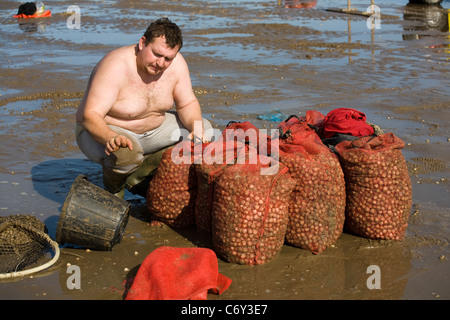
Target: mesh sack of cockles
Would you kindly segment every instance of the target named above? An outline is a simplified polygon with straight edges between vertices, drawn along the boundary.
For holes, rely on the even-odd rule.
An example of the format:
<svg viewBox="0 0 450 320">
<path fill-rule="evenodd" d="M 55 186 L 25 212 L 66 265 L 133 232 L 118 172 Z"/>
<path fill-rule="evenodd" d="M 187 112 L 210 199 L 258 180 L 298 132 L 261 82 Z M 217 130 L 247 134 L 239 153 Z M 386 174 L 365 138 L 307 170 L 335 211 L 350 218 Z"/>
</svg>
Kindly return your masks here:
<svg viewBox="0 0 450 320">
<path fill-rule="evenodd" d="M 257 154 L 256 150 L 247 145 L 245 155 L 246 159 L 243 163 L 239 160 L 235 165 L 226 167 L 214 181 L 214 202 L 212 214 L 212 240 L 215 251 L 228 262 L 247 265 L 256 265 L 265 263 L 277 256 L 283 244 L 288 220 L 288 201 L 295 184 L 291 178 L 286 167 L 274 159 L 267 156 Z"/>
<path fill-rule="evenodd" d="M 248 121 L 240 122 L 234 121 L 230 121 L 222 132 L 222 136 L 223 140 L 228 142 L 233 141 L 245 143 L 251 147 L 257 150 L 258 154 L 269 155 L 271 154 L 271 137 Z"/>
<path fill-rule="evenodd" d="M 296 182 L 296 186 L 291 195 L 289 202 L 289 221 L 286 233 L 286 243 L 316 253 L 320 253 L 335 242 L 342 232 L 345 218 L 345 182 L 343 172 L 337 156 L 326 146 L 322 142 L 315 129 L 310 127 L 306 121 L 300 121 L 288 126 L 281 124 L 288 133 L 279 137 L 279 160 L 288 167 L 292 177 Z"/>
<path fill-rule="evenodd" d="M 270 139 L 266 134 L 262 134 L 250 121 L 241 122 L 235 121 L 230 121 L 222 132 L 218 140 L 206 144 L 203 150 L 202 159 L 201 163 L 195 165 L 198 182 L 196 202 L 194 208 L 197 231 L 207 233 L 211 232 L 211 217 L 213 201 L 214 178 L 218 176 L 221 170 L 225 169 L 228 165 L 234 165 L 238 156 L 238 152 L 245 152 L 245 144 L 257 150 L 261 147 L 266 151 L 270 153 Z"/>
<path fill-rule="evenodd" d="M 146 203 L 152 218 L 174 227 L 183 227 L 195 225 L 194 209 L 197 192 L 197 180 L 194 163 L 194 155 L 196 154 L 195 145 L 192 141 L 185 140 L 178 143 L 165 151 L 157 168 L 155 175 L 149 184 L 146 197 Z"/>
<path fill-rule="evenodd" d="M 319 112 L 314 110 L 307 110 L 304 116 L 291 115 L 286 119 L 278 124 L 277 128 L 279 132 L 278 136 L 282 138 L 286 142 L 292 142 L 292 139 L 295 138 L 295 131 L 301 131 L 307 128 L 313 130 L 320 136 L 323 129 L 323 124 L 325 116 Z"/>
<path fill-rule="evenodd" d="M 403 141 L 392 133 L 387 133 L 376 137 L 363 137 L 354 141 L 344 141 L 335 146 L 339 156 L 346 180 L 347 198 L 345 228 L 349 231 L 362 236 L 373 239 L 403 240 L 408 223 L 412 200 L 412 187 L 405 160 L 401 150 L 405 145 Z"/>
<path fill-rule="evenodd" d="M 45 268 L 56 261 L 58 257 L 55 255 L 54 259 L 51 258 L 51 253 L 58 249 L 57 244 L 48 236 L 45 224 L 35 217 L 31 215 L 18 214 L 2 217 L 0 217 L 0 279 L 9 278 L 18 275 L 26 274 L 35 272 Z"/>
<path fill-rule="evenodd" d="M 227 141 L 222 138 L 218 140 L 204 144 L 202 162 L 195 164 L 196 173 L 198 181 L 197 188 L 197 193 L 194 210 L 196 226 L 198 232 L 211 233 L 211 217 L 214 198 L 214 178 L 220 175 L 220 172 L 228 166 L 233 165 L 238 156 L 237 152 L 245 150 L 245 145 L 243 142 L 235 141 Z"/>
</svg>

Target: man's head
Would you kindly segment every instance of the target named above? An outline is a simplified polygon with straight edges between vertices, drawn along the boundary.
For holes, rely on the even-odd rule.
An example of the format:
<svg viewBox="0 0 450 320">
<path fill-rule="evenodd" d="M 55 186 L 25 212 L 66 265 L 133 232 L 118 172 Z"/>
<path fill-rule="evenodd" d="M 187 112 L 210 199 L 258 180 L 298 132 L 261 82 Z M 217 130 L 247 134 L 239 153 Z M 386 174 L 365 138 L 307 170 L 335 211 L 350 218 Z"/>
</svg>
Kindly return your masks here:
<svg viewBox="0 0 450 320">
<path fill-rule="evenodd" d="M 152 76 L 160 74 L 168 68 L 175 58 L 182 46 L 182 36 L 179 27 L 166 18 L 163 18 L 151 23 L 144 34 L 139 41 L 137 55 L 137 64 L 139 69 Z"/>
<path fill-rule="evenodd" d="M 178 47 L 179 51 L 182 47 L 183 43 L 181 30 L 176 24 L 172 22 L 167 18 L 161 18 L 151 23 L 145 32 L 143 36 L 145 37 L 145 45 L 147 45 L 151 42 L 157 37 L 164 36 L 166 43 L 168 47 L 173 48 Z"/>
</svg>

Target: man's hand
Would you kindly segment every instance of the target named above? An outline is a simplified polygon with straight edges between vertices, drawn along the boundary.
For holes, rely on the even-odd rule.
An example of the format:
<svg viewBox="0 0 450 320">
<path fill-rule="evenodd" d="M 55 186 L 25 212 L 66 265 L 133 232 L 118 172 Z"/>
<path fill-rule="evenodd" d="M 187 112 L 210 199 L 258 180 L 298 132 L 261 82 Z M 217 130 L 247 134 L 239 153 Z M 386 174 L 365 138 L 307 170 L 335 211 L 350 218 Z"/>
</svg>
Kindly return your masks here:
<svg viewBox="0 0 450 320">
<path fill-rule="evenodd" d="M 195 143 L 207 143 L 209 142 L 207 138 L 205 136 L 203 130 L 200 132 L 194 132 L 195 130 L 191 132 L 190 133 L 187 138 L 187 139 L 192 141 Z"/>
<path fill-rule="evenodd" d="M 109 156 L 112 152 L 116 151 L 120 148 L 124 148 L 128 147 L 131 150 L 133 150 L 133 146 L 131 141 L 129 139 L 122 135 L 118 135 L 106 141 L 105 153 Z"/>
</svg>

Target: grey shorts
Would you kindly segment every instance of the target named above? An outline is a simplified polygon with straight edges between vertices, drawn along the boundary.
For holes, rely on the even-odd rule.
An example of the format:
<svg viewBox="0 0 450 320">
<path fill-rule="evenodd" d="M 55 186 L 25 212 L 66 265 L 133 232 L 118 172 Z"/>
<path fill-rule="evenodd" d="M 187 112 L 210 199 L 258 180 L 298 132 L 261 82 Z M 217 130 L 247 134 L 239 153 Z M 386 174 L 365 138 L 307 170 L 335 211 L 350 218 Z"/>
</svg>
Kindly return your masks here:
<svg viewBox="0 0 450 320">
<path fill-rule="evenodd" d="M 170 111 L 166 113 L 164 122 L 157 128 L 147 132 L 140 134 L 115 126 L 109 125 L 112 130 L 118 134 L 123 135 L 130 139 L 133 144 L 133 151 L 129 152 L 128 148 L 119 149 L 121 152 L 115 152 L 113 157 L 127 157 L 121 161 L 118 159 L 112 162 L 107 160 L 112 158 L 105 153 L 105 146 L 100 144 L 93 139 L 88 132 L 83 129 L 80 123 L 76 123 L 76 141 L 81 151 L 92 161 L 100 164 L 114 167 L 114 171 L 121 173 L 130 173 L 137 169 L 146 155 L 156 152 L 166 147 L 177 143 L 181 138 L 185 139 L 189 133 L 180 120 L 176 112 Z M 205 132 L 210 129 L 213 130 L 209 120 L 203 119 L 203 127 Z M 110 166 L 105 163 L 111 162 Z"/>
</svg>

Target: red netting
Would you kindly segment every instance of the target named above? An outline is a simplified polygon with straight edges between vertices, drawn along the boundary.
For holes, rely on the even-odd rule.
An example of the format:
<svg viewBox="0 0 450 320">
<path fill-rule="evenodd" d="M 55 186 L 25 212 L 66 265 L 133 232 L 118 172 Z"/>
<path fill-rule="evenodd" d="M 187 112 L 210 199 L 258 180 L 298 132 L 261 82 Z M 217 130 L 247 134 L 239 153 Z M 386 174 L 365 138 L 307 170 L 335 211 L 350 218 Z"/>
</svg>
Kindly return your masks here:
<svg viewBox="0 0 450 320">
<path fill-rule="evenodd" d="M 194 155 L 196 151 L 194 143 L 189 141 L 182 141 L 164 152 L 157 170 L 149 185 L 146 198 L 147 202 L 147 206 L 152 216 L 158 220 L 175 227 L 182 227 L 194 225 L 195 223 L 194 209 L 197 192 L 197 178 L 194 165 L 195 160 Z"/>
<path fill-rule="evenodd" d="M 292 177 L 296 182 L 296 186 L 291 195 L 289 206 L 289 222 L 286 233 L 286 243 L 317 253 L 321 252 L 335 242 L 342 232 L 345 215 L 345 182 L 343 173 L 337 156 L 330 151 L 321 141 L 318 135 L 304 122 L 292 124 L 289 128 L 289 135 L 280 138 L 280 161 L 287 166 Z"/>
<path fill-rule="evenodd" d="M 336 146 L 345 175 L 347 190 L 347 202 L 345 226 L 349 231 L 359 235 L 374 239 L 403 240 L 406 229 L 412 202 L 412 187 L 405 160 L 400 150 L 405 146 L 404 142 L 392 133 L 387 133 L 376 137 L 364 137 L 354 141 L 343 141 Z"/>
<path fill-rule="evenodd" d="M 207 143 L 204 148 L 202 162 L 203 163 L 195 165 L 198 182 L 197 186 L 198 190 L 194 208 L 197 231 L 207 233 L 211 232 L 211 216 L 214 198 L 214 178 L 220 175 L 220 172 L 228 166 L 235 164 L 239 151 L 244 152 L 245 150 L 245 144 L 241 142 L 228 143 L 224 140 L 220 140 L 216 142 Z"/>
<path fill-rule="evenodd" d="M 283 246 L 288 219 L 288 200 L 295 183 L 290 177 L 285 166 L 271 158 L 253 153 L 251 148 L 247 148 L 248 163 L 244 164 L 237 164 L 225 168 L 214 180 L 214 204 L 212 216 L 212 238 L 215 251 L 228 262 L 250 265 L 263 264 L 276 256 Z M 270 168 L 274 170 L 272 175 L 263 174 L 262 170 Z"/>
</svg>

